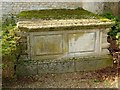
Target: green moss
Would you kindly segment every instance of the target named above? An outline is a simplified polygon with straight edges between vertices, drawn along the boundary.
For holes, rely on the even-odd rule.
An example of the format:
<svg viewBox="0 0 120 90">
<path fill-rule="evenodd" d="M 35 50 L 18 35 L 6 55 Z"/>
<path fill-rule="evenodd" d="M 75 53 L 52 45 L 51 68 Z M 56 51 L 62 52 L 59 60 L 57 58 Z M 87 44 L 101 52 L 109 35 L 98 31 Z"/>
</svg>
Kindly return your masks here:
<svg viewBox="0 0 120 90">
<path fill-rule="evenodd" d="M 102 17 L 92 13 L 81 8 L 79 9 L 54 9 L 40 10 L 35 10 L 23 11 L 18 14 L 18 17 L 21 19 L 89 19 L 87 18 L 91 19 L 96 18 L 94 19 L 98 18 L 96 19 L 101 18 L 102 18 Z"/>
</svg>

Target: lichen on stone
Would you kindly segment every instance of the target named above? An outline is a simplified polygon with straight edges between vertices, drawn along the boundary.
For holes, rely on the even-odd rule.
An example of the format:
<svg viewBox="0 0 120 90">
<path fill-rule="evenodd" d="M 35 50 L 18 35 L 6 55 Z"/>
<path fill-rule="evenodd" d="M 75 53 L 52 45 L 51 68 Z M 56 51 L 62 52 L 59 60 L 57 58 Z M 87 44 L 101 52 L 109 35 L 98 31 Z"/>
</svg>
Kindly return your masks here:
<svg viewBox="0 0 120 90">
<path fill-rule="evenodd" d="M 18 17 L 22 19 L 42 19 L 46 20 L 57 19 L 95 19 L 104 18 L 100 16 L 92 13 L 88 11 L 81 8 L 79 9 L 54 9 L 40 10 L 33 10 L 23 11 L 18 14 Z"/>
</svg>

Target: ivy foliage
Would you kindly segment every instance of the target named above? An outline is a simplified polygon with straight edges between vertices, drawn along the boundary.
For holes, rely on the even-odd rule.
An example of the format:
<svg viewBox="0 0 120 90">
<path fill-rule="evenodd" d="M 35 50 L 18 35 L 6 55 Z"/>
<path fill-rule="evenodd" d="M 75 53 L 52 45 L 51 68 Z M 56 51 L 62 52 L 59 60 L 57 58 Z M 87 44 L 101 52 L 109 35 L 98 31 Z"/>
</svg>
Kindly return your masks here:
<svg viewBox="0 0 120 90">
<path fill-rule="evenodd" d="M 2 55 L 5 56 L 14 56 L 14 54 L 16 50 L 17 46 L 16 47 L 17 41 L 17 40 L 20 38 L 16 36 L 15 31 L 16 31 L 15 28 L 16 24 L 15 19 L 13 15 L 12 15 L 8 17 L 3 21 L 5 22 L 2 22 Z"/>
<path fill-rule="evenodd" d="M 108 36 L 109 35 L 114 38 L 114 37 L 119 38 L 120 36 L 119 32 L 120 34 L 120 19 L 117 17 L 113 15 L 111 14 L 113 13 L 106 13 L 101 16 L 103 16 L 114 21 L 115 21 L 115 25 L 111 27 L 110 32 L 108 32 Z"/>
<path fill-rule="evenodd" d="M 120 37 L 118 36 L 119 34 L 117 33 L 120 33 L 120 21 L 116 21 L 116 23 L 113 27 L 112 25 L 110 32 L 107 34 L 113 37 Z"/>
</svg>

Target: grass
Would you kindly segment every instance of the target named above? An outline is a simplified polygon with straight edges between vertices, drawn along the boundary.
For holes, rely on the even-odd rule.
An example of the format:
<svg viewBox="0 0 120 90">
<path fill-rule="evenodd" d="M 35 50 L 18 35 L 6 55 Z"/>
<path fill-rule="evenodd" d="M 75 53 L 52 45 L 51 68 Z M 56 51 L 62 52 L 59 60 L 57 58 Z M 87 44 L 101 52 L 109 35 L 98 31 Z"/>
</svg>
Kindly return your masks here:
<svg viewBox="0 0 120 90">
<path fill-rule="evenodd" d="M 104 18 L 100 16 L 92 13 L 81 8 L 76 8 L 78 9 L 54 9 L 40 10 L 32 10 L 24 11 L 20 12 L 17 16 L 21 19 L 46 19 L 44 20 L 48 19 L 46 20 L 53 19 L 97 19 Z"/>
</svg>

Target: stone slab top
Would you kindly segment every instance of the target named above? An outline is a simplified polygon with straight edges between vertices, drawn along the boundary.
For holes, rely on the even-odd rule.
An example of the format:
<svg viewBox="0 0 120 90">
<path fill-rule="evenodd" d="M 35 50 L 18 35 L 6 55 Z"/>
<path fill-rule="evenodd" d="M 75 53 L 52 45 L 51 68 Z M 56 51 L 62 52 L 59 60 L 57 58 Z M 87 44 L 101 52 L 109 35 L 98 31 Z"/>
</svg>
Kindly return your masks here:
<svg viewBox="0 0 120 90">
<path fill-rule="evenodd" d="M 81 27 L 86 26 L 90 26 L 88 27 L 93 26 L 107 26 L 108 24 L 108 28 L 109 27 L 115 23 L 108 19 L 67 19 L 65 20 L 33 20 L 19 21 L 17 24 L 17 28 L 20 29 L 27 29 L 31 30 L 34 29 L 49 28 L 54 28 L 58 27 L 56 28 L 65 27 L 73 27 L 80 26 Z"/>
</svg>

